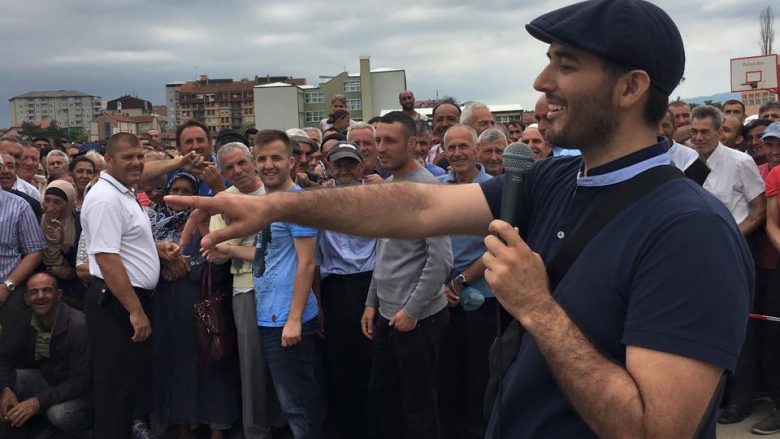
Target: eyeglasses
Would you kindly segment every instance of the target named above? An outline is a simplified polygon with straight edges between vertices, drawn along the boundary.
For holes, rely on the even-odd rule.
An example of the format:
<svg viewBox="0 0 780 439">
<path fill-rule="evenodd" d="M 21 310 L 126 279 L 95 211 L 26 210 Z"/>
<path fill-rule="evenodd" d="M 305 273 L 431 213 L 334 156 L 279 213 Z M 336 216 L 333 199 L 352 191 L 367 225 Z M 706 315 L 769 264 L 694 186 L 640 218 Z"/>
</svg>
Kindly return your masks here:
<svg viewBox="0 0 780 439">
<path fill-rule="evenodd" d="M 266 258 L 268 246 L 272 239 L 270 223 L 261 233 L 260 241 L 261 245 L 256 249 L 253 261 L 253 277 L 259 278 L 264 276 L 266 268 Z"/>
</svg>

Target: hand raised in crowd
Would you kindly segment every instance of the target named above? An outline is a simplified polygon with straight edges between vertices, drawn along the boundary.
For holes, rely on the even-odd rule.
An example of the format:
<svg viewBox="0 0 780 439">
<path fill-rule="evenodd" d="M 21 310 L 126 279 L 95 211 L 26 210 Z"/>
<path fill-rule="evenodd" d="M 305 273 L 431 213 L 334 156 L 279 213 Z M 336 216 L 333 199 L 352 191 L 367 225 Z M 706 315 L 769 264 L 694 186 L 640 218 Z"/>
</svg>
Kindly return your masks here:
<svg viewBox="0 0 780 439">
<path fill-rule="evenodd" d="M 168 205 L 174 208 L 180 208 L 195 207 L 183 230 L 180 244 L 185 247 L 194 234 L 199 230 L 208 231 L 208 223 L 211 215 L 221 213 L 231 220 L 226 228 L 205 233 L 200 245 L 205 249 L 210 249 L 220 242 L 230 239 L 245 236 L 255 233 L 267 224 L 267 215 L 264 215 L 258 204 L 271 195 L 260 198 L 241 194 L 228 194 L 223 191 L 213 197 L 166 196 L 165 200 Z"/>
<path fill-rule="evenodd" d="M 150 337 L 152 332 L 150 322 L 142 308 L 137 311 L 130 313 L 130 322 L 134 330 L 134 334 L 131 339 L 134 342 L 139 343 L 145 341 Z"/>
<path fill-rule="evenodd" d="M 300 319 L 296 319 L 288 318 L 288 319 L 283 328 L 281 338 L 281 347 L 291 347 L 297 344 L 301 341 L 302 333 L 302 324 Z"/>
<path fill-rule="evenodd" d="M 539 254 L 533 252 L 519 235 L 518 231 L 505 221 L 495 220 L 490 223 L 489 229 L 492 234 L 487 236 L 484 241 L 487 248 L 483 258 L 486 267 L 485 278 L 499 301 L 507 311 L 514 315 L 521 315 L 526 314 L 551 297 L 548 278 L 544 264 Z"/>
<path fill-rule="evenodd" d="M 11 426 L 16 427 L 21 427 L 32 417 L 38 413 L 40 409 L 40 405 L 37 398 L 33 397 L 14 405 L 11 409 L 7 411 L 7 419 Z"/>
<path fill-rule="evenodd" d="M 47 234 L 53 238 L 55 243 L 61 244 L 64 237 L 64 233 L 63 229 L 62 224 L 59 220 L 52 218 L 47 220 L 45 226 Z"/>
<path fill-rule="evenodd" d="M 0 418 L 4 421 L 9 421 L 8 415 L 9 411 L 18 404 L 17 398 L 14 392 L 9 387 L 5 387 L 0 394 Z"/>
<path fill-rule="evenodd" d="M 200 177 L 204 168 L 210 163 L 206 161 L 203 157 L 195 151 L 191 151 L 186 154 L 179 157 L 180 163 L 182 168 L 196 176 Z"/>
<path fill-rule="evenodd" d="M 155 242 L 158 254 L 161 261 L 166 262 L 174 260 L 181 256 L 181 247 L 178 245 L 170 241 L 159 241 Z"/>
<path fill-rule="evenodd" d="M 364 310 L 363 314 L 361 318 L 361 328 L 364 335 L 369 339 L 373 340 L 373 329 L 376 312 L 376 308 L 372 306 L 366 306 Z"/>
<path fill-rule="evenodd" d="M 210 249 L 202 249 L 203 256 L 207 259 L 208 262 L 216 264 L 222 264 L 226 262 L 232 258 L 232 254 L 230 253 L 228 248 L 229 244 L 225 243 L 221 243 Z"/>
<path fill-rule="evenodd" d="M 385 180 L 378 174 L 369 174 L 364 177 L 364 178 L 365 183 L 372 184 L 381 183 Z"/>
<path fill-rule="evenodd" d="M 182 254 L 179 258 L 166 262 L 165 261 L 161 269 L 161 277 L 166 281 L 174 281 L 183 278 L 188 275 L 191 269 L 190 261 L 190 257 Z"/>
<path fill-rule="evenodd" d="M 212 190 L 215 193 L 221 192 L 225 190 L 224 180 L 214 164 L 208 164 L 203 170 L 201 177 L 205 180 L 207 184 Z"/>
<path fill-rule="evenodd" d="M 403 332 L 407 332 L 413 330 L 417 327 L 417 320 L 412 318 L 401 308 L 390 320 L 388 324 L 398 331 Z"/>
</svg>

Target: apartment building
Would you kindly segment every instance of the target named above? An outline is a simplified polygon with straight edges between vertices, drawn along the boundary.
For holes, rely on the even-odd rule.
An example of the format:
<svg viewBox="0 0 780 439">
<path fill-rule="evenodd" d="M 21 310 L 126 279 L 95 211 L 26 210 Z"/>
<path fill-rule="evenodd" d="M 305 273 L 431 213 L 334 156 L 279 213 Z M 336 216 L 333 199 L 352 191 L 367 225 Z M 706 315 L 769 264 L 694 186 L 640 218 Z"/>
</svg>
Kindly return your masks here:
<svg viewBox="0 0 780 439">
<path fill-rule="evenodd" d="M 105 109 L 105 102 L 100 97 L 73 90 L 60 90 L 56 91 L 33 91 L 16 96 L 9 99 L 10 104 L 11 126 L 20 125 L 25 122 L 32 122 L 55 121 L 59 127 L 69 129 L 81 129 L 88 133 L 90 129 L 90 122 Z"/>
</svg>

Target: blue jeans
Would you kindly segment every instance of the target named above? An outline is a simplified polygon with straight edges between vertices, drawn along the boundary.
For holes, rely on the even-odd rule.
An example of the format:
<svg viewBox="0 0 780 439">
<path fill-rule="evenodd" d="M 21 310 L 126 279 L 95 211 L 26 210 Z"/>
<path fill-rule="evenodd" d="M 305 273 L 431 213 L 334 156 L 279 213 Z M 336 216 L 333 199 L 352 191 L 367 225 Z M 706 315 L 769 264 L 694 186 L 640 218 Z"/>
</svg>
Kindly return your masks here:
<svg viewBox="0 0 780 439">
<path fill-rule="evenodd" d="M 318 383 L 315 356 L 315 339 L 319 326 L 317 318 L 303 324 L 301 341 L 294 346 L 283 348 L 281 342 L 282 327 L 259 327 L 264 356 L 284 415 L 296 439 L 318 439 L 322 437 L 323 410 L 319 381 Z"/>
</svg>

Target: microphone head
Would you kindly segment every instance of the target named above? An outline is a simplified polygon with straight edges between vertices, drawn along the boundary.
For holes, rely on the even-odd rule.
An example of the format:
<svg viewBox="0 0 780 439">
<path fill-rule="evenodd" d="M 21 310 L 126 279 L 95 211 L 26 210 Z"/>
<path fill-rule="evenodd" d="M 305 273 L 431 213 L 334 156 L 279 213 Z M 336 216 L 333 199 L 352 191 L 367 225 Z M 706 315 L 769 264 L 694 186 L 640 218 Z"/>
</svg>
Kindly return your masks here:
<svg viewBox="0 0 780 439">
<path fill-rule="evenodd" d="M 502 156 L 503 158 L 503 164 L 505 171 L 512 171 L 524 173 L 528 171 L 531 166 L 534 162 L 534 156 L 532 150 L 526 143 L 520 142 L 516 142 L 509 145 L 505 148 Z"/>
</svg>

